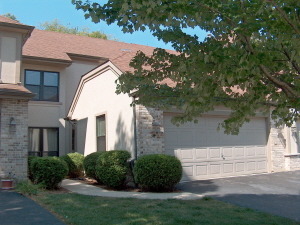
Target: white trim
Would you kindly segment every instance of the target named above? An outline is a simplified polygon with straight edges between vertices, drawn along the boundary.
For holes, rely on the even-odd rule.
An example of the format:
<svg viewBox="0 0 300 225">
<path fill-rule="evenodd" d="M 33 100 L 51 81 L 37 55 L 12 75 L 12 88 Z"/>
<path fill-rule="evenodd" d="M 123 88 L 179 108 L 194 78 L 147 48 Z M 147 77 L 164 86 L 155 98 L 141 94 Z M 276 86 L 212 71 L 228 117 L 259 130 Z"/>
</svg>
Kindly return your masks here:
<svg viewBox="0 0 300 225">
<path fill-rule="evenodd" d="M 97 67 L 91 71 L 86 74 L 82 76 L 80 81 L 73 99 L 69 110 L 68 113 L 67 117 L 71 118 L 75 109 L 81 93 L 85 84 L 86 83 L 98 76 L 109 70 L 113 72 L 117 77 L 121 75 L 122 73 L 122 71 L 115 66 L 111 61 L 109 61 Z"/>
<path fill-rule="evenodd" d="M 287 157 L 300 156 L 300 153 L 295 153 L 291 154 L 286 154 L 283 156 Z"/>
<path fill-rule="evenodd" d="M 58 105 L 63 105 L 63 103 L 61 102 L 44 101 L 34 101 L 30 100 L 29 103 L 31 105 L 49 105 L 53 106 Z"/>
</svg>

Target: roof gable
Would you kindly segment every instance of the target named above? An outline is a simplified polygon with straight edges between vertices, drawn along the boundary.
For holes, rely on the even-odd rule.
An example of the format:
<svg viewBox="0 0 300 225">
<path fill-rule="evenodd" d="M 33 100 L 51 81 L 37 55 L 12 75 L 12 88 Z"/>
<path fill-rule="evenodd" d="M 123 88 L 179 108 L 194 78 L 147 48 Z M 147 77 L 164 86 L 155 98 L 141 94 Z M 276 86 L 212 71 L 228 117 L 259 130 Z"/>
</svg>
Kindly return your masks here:
<svg viewBox="0 0 300 225">
<path fill-rule="evenodd" d="M 122 71 L 111 62 L 109 61 L 106 62 L 92 70 L 82 76 L 79 83 L 74 96 L 68 112 L 67 118 L 71 118 L 81 94 L 85 84 L 86 83 L 99 76 L 103 73 L 109 70 L 113 72 L 116 76 L 117 77 L 122 74 Z"/>
</svg>

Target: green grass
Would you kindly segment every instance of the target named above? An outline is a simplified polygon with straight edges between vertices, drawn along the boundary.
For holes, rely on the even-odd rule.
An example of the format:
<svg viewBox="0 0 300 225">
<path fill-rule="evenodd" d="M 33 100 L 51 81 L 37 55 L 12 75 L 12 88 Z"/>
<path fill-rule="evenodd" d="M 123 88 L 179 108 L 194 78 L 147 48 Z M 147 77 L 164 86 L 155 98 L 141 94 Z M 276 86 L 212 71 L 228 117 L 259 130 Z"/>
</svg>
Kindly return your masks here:
<svg viewBox="0 0 300 225">
<path fill-rule="evenodd" d="M 45 188 L 43 186 L 42 184 L 34 184 L 30 181 L 23 181 L 18 183 L 15 189 L 16 191 L 24 195 L 29 195 L 27 196 L 36 195 Z"/>
<path fill-rule="evenodd" d="M 76 194 L 67 193 L 61 194 L 55 194 L 45 192 L 34 197 L 35 200 L 53 212 L 54 212 L 68 224 L 81 225 L 98 225 L 103 224 L 107 225 L 112 224 L 124 225 L 126 224 L 135 225 L 143 224 L 147 225 L 162 224 L 179 225 L 202 224 L 209 225 L 213 224 L 244 225 L 262 225 L 266 224 L 271 225 L 283 225 L 300 224 L 291 220 L 255 211 L 250 209 L 238 207 L 208 198 L 207 199 L 187 201 L 179 200 L 153 200 L 131 199 L 111 198 L 87 196 Z"/>
</svg>

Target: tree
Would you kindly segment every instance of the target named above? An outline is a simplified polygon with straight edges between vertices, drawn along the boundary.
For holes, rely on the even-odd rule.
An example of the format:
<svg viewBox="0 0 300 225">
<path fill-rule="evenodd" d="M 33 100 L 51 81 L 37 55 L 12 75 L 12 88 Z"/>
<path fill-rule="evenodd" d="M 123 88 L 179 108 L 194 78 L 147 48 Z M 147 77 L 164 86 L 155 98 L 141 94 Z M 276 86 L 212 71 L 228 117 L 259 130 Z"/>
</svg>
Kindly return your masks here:
<svg viewBox="0 0 300 225">
<path fill-rule="evenodd" d="M 10 13 L 6 13 L 6 14 L 1 15 L 8 18 L 9 18 L 18 22 L 19 22 L 16 18 L 16 16 Z"/>
<path fill-rule="evenodd" d="M 98 31 L 94 31 L 90 32 L 90 29 L 85 27 L 85 28 L 72 27 L 66 26 L 62 24 L 56 19 L 54 20 L 49 22 L 45 22 L 41 24 L 40 23 L 40 28 L 44 30 L 59 32 L 64 33 L 73 34 L 82 36 L 86 36 L 91 37 L 103 39 L 110 39 L 108 35 L 107 35 L 102 32 Z"/>
<path fill-rule="evenodd" d="M 72 0 L 76 8 L 84 10 L 86 19 L 90 17 L 96 23 L 102 20 L 110 24 L 115 22 L 122 28 L 123 32 L 132 32 L 140 30 L 150 29 L 154 36 L 166 43 L 170 43 L 178 53 L 174 54 L 162 49 L 157 49 L 150 56 L 140 52 L 133 58 L 130 64 L 134 69 L 133 73 L 125 72 L 118 80 L 118 92 L 129 93 L 135 90 L 138 97 L 134 103 L 148 106 L 164 108 L 175 107 L 182 109 L 184 113 L 174 121 L 181 122 L 190 121 L 205 112 L 213 109 L 215 105 L 222 104 L 232 109 L 231 116 L 222 123 L 227 133 L 236 134 L 242 124 L 259 111 L 266 113 L 271 109 L 272 118 L 279 124 L 285 124 L 289 126 L 300 117 L 300 0 L 171 0 L 162 0 L 158 1 L 146 0 L 111 0 L 102 5 L 95 3 Z M 199 41 L 199 36 L 186 33 L 186 28 L 200 28 L 210 33 L 203 41 Z M 172 80 L 173 85 L 169 86 L 165 84 L 166 79 Z"/>
</svg>

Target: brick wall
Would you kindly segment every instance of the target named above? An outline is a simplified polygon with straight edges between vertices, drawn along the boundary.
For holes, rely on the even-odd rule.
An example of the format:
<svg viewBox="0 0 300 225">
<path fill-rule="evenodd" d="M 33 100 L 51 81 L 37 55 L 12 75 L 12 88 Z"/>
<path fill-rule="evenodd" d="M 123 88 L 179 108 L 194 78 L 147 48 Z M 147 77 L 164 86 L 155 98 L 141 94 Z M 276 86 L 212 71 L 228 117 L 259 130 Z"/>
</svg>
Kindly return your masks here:
<svg viewBox="0 0 300 225">
<path fill-rule="evenodd" d="M 300 168 L 300 155 L 287 155 L 285 158 L 285 165 L 288 171 L 289 170 L 299 170 Z"/>
<path fill-rule="evenodd" d="M 0 178 L 12 177 L 18 180 L 22 180 L 27 178 L 27 167 L 28 145 L 28 100 L 18 99 L 1 99 L 0 102 L 0 163 Z M 15 125 L 10 125 L 11 118 L 14 118 Z"/>
<path fill-rule="evenodd" d="M 270 123 L 270 131 L 269 138 L 271 154 L 271 171 L 277 172 L 286 170 L 285 158 L 284 156 L 286 152 L 286 145 L 287 145 L 285 136 L 284 135 L 284 127 L 276 127 L 275 122 L 271 120 Z"/>
<path fill-rule="evenodd" d="M 140 105 L 136 105 L 137 133 L 137 153 L 138 157 L 142 155 L 153 154 L 160 154 L 164 153 L 164 140 L 163 117 L 163 111 L 156 109 L 147 107 Z"/>
</svg>

